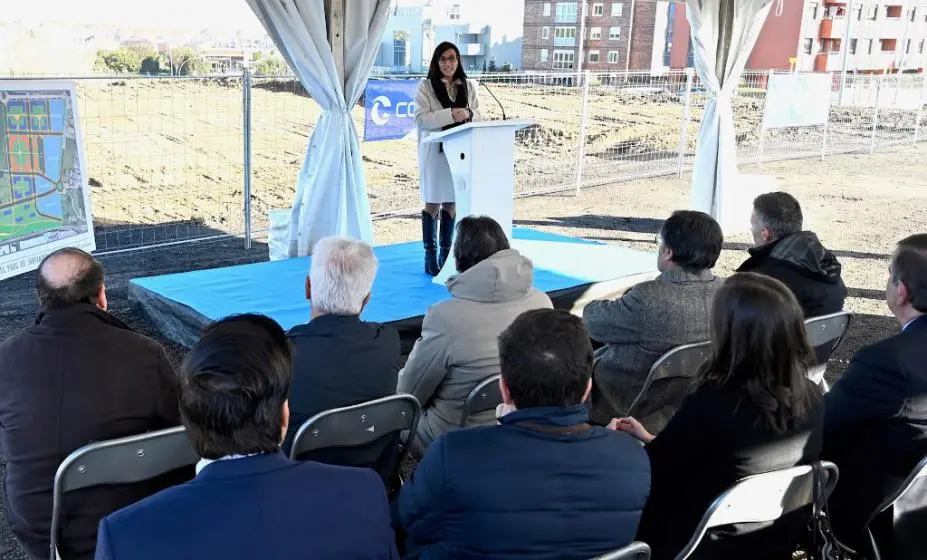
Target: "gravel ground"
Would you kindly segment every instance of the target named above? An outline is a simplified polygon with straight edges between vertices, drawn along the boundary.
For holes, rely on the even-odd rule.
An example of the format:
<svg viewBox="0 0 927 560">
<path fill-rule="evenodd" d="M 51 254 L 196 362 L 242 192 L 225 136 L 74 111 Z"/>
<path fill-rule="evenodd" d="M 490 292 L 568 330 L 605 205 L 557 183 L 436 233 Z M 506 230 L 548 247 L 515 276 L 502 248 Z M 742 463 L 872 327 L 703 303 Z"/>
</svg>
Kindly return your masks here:
<svg viewBox="0 0 927 560">
<path fill-rule="evenodd" d="M 927 171 L 919 162 L 927 153 L 927 145 L 904 147 L 871 155 L 854 155 L 831 157 L 822 162 L 815 160 L 785 161 L 749 168 L 750 172 L 774 176 L 782 189 L 792 193 L 802 202 L 807 228 L 817 232 L 826 246 L 837 253 L 844 267 L 843 277 L 851 292 L 846 307 L 857 315 L 852 328 L 831 362 L 828 377 L 839 377 L 852 353 L 859 347 L 886 338 L 899 330 L 883 302 L 888 257 L 895 242 L 910 233 L 927 230 Z M 688 181 L 671 178 L 659 178 L 586 189 L 580 196 L 558 195 L 520 199 L 516 205 L 517 225 L 601 241 L 654 252 L 654 235 L 670 211 L 688 206 Z M 250 251 L 245 251 L 240 240 L 225 240 L 103 258 L 111 311 L 134 328 L 163 342 L 174 364 L 181 360 L 185 350 L 161 338 L 127 300 L 127 281 L 135 277 L 261 261 L 266 259 L 267 246 L 259 243 Z M 4 302 L 0 314 L 0 340 L 28 325 L 35 316 L 34 276 L 30 274 L 0 282 Z M 378 244 L 414 240 L 418 230 L 417 220 L 412 216 L 381 221 L 374 224 Z M 744 259 L 750 236 L 743 234 L 729 237 L 716 272 L 726 276 Z M 25 559 L 15 546 L 6 527 L 5 509 L 0 507 L 0 560 Z M 5 464 L 0 457 L 0 472 Z"/>
</svg>

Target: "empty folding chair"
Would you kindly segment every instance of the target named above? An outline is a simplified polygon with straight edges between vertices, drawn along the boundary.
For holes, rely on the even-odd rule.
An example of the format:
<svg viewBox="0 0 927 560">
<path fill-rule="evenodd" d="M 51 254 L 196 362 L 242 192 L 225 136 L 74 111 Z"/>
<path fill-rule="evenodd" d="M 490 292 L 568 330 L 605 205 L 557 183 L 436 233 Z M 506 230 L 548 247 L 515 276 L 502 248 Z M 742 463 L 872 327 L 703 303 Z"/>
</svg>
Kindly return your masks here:
<svg viewBox="0 0 927 560">
<path fill-rule="evenodd" d="M 200 458 L 187 437 L 183 426 L 89 444 L 71 453 L 60 465 L 55 475 L 53 493 L 53 505 L 50 538 L 50 559 L 56 560 L 59 528 L 64 506 L 64 496 L 67 492 L 94 486 L 136 483 L 155 478 L 186 466 L 196 465 Z"/>
<path fill-rule="evenodd" d="M 890 548 L 893 552 L 891 558 L 906 559 L 922 558 L 927 550 L 927 537 L 923 534 L 927 525 L 927 457 L 924 457 L 895 492 L 884 500 L 870 520 L 870 524 L 879 515 L 894 506 L 891 535 L 892 543 L 882 543 L 882 552 L 871 529 L 867 525 L 867 531 L 871 550 L 872 560 L 880 560 L 885 550 Z"/>
<path fill-rule="evenodd" d="M 502 376 L 498 374 L 487 378 L 480 382 L 470 393 L 466 399 L 464 405 L 460 420 L 459 427 L 466 427 L 468 421 L 471 415 L 496 409 L 498 405 L 503 402 L 499 381 Z"/>
<path fill-rule="evenodd" d="M 645 543 L 636 541 L 622 548 L 604 555 L 597 557 L 592 560 L 649 560 L 651 556 L 651 548 Z"/>
<path fill-rule="evenodd" d="M 828 361 L 844 337 L 852 321 L 853 313 L 846 311 L 842 311 L 837 313 L 806 319 L 805 324 L 810 344 L 814 348 L 817 364 L 808 371 L 808 377 L 825 391 L 830 390 L 824 378 Z"/>
<path fill-rule="evenodd" d="M 814 469 L 809 464 L 747 477 L 739 481 L 720 495 L 711 505 L 702 518 L 691 539 L 681 552 L 676 556 L 676 560 L 684 560 L 694 553 L 707 531 L 715 527 L 741 523 L 771 522 L 787 514 L 814 503 Z M 829 498 L 838 480 L 838 468 L 832 463 L 824 461 L 819 463 L 822 471 L 826 476 L 826 480 L 822 482 L 824 499 Z"/>
</svg>

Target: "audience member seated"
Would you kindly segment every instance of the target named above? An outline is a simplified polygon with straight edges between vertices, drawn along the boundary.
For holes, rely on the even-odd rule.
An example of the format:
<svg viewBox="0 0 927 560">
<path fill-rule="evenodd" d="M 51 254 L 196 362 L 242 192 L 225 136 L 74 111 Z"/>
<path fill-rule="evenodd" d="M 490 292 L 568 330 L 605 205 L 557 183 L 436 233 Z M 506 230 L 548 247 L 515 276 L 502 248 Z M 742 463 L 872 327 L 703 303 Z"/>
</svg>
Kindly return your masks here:
<svg viewBox="0 0 927 560">
<path fill-rule="evenodd" d="M 863 532 L 867 521 L 882 500 L 895 490 L 927 452 L 927 234 L 917 234 L 902 240 L 891 258 L 886 293 L 887 304 L 903 331 L 888 339 L 862 349 L 855 354 L 845 372 L 826 397 L 824 457 L 836 463 L 840 470 L 840 481 L 830 501 L 833 526 L 838 539 L 858 550 L 864 541 Z M 890 542 L 884 536 L 891 531 L 892 517 L 890 510 L 877 519 L 873 529 L 880 542 Z"/>
<path fill-rule="evenodd" d="M 394 520 L 406 533 L 406 558 L 496 558 L 519 559 L 591 558 L 632 542 L 651 483 L 646 453 L 632 437 L 603 428 L 589 426 L 584 401 L 590 392 L 593 355 L 589 336 L 580 319 L 564 311 L 541 309 L 523 313 L 498 338 L 504 403 L 497 412 L 500 424 L 451 431 L 438 438 L 429 448 L 409 482 L 404 485 L 394 505 Z"/>
<path fill-rule="evenodd" d="M 593 419 L 605 425 L 612 417 L 628 415 L 628 409 L 641 390 L 651 368 L 659 357 L 678 345 L 708 341 L 711 301 L 723 282 L 711 272 L 722 250 L 723 236 L 719 224 L 707 214 L 693 211 L 679 211 L 672 214 L 661 227 L 658 260 L 659 278 L 638 284 L 617 300 L 593 301 L 584 308 L 583 317 L 593 339 L 606 344 L 596 352 L 593 399 Z M 637 407 L 635 413 L 644 425 L 653 431 L 662 428 L 678 407 L 690 383 L 689 379 L 659 381 L 649 390 L 647 400 Z"/>
<path fill-rule="evenodd" d="M 180 410 L 190 441 L 203 459 L 197 464 L 197 475 L 190 483 L 170 488 L 104 518 L 100 523 L 96 559 L 101 560 L 127 559 L 146 560 L 209 558 L 248 559 L 254 558 L 387 559 L 397 558 L 384 486 L 372 470 L 288 460 L 279 449 L 289 423 L 288 397 L 291 378 L 291 356 L 285 332 L 273 320 L 256 314 L 227 318 L 211 326 L 186 357 L 180 375 Z"/>
<path fill-rule="evenodd" d="M 458 273 L 446 282 L 452 298 L 431 306 L 424 317 L 421 338 L 416 342 L 405 366 L 399 375 L 398 392 L 413 394 L 423 406 L 423 415 L 419 424 L 414 446 L 419 455 L 438 436 L 458 426 L 466 397 L 480 381 L 499 373 L 498 336 L 523 311 L 540 308 L 552 308 L 552 303 L 546 294 L 533 288 L 533 263 L 511 247 L 499 223 L 488 217 L 464 217 L 458 224 L 453 250 Z M 492 411 L 470 417 L 471 426 L 494 423 Z"/>
<path fill-rule="evenodd" d="M 311 301 L 311 322 L 294 327 L 288 334 L 293 349 L 293 374 L 290 401 L 292 427 L 283 449 L 288 453 L 296 432 L 303 423 L 316 414 L 330 409 L 353 405 L 395 394 L 401 352 L 399 334 L 391 327 L 362 321 L 359 316 L 369 300 L 378 264 L 371 247 L 364 242 L 343 238 L 330 237 L 320 240 L 314 247 L 310 273 L 306 281 L 306 297 Z M 388 436 L 368 446 L 320 450 L 299 458 L 349 466 L 371 466 L 386 480 L 394 469 L 398 459 L 397 438 Z"/>
<path fill-rule="evenodd" d="M 774 192 L 761 195 L 754 200 L 751 227 L 756 247 L 749 249 L 750 256 L 737 271 L 763 274 L 780 280 L 796 295 L 806 319 L 842 311 L 847 290 L 841 277 L 841 266 L 834 254 L 823 247 L 816 234 L 803 230 L 803 217 L 801 207 L 795 198 L 784 192 Z"/>
<path fill-rule="evenodd" d="M 822 442 L 824 412 L 820 392 L 806 376 L 813 355 L 806 336 L 801 309 L 793 294 L 778 280 L 744 272 L 730 277 L 716 295 L 711 318 L 712 357 L 699 374 L 696 388 L 658 437 L 650 434 L 633 418 L 616 419 L 614 426 L 644 441 L 651 461 L 653 484 L 637 537 L 651 545 L 654 559 L 672 559 L 687 544 L 704 513 L 718 495 L 743 477 L 817 461 Z M 732 525 L 710 530 L 699 547 L 698 558 L 737 558 L 789 560 L 809 521 L 809 511 L 797 510 L 772 523 Z"/>
<path fill-rule="evenodd" d="M 102 264 L 81 250 L 67 248 L 52 253 L 41 262 L 37 275 L 37 288 L 40 311 L 34 324 L 0 344 L 0 453 L 7 461 L 4 483 L 8 516 L 17 539 L 31 557 L 48 558 L 54 479 L 59 464 L 74 450 L 90 443 L 179 425 L 172 367 L 159 343 L 136 333 L 108 312 Z M 65 560 L 93 558 L 98 523 L 103 516 L 178 481 L 176 476 L 168 476 L 149 483 L 80 490 L 68 493 L 59 536 L 59 552 Z"/>
</svg>

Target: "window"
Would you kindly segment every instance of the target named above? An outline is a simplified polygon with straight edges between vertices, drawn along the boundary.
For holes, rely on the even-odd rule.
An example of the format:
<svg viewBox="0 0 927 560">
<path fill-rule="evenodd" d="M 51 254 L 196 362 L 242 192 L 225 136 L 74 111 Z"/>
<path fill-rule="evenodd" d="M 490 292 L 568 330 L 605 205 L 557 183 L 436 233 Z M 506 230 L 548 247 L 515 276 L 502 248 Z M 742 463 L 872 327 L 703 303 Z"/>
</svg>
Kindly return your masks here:
<svg viewBox="0 0 927 560">
<path fill-rule="evenodd" d="M 590 30 L 590 34 L 589 36 L 590 40 L 600 40 L 602 35 L 601 28 L 602 27 L 591 27 Z"/>
<path fill-rule="evenodd" d="M 890 5 L 885 7 L 886 18 L 891 18 L 893 19 L 902 17 L 902 7 L 899 5 Z"/>
<path fill-rule="evenodd" d="M 813 3 L 809 4 L 809 10 L 811 14 L 811 19 L 814 20 L 818 19 L 818 14 L 819 4 L 817 3 Z"/>
<path fill-rule="evenodd" d="M 854 9 L 855 12 L 854 16 L 857 21 L 861 21 L 862 15 L 863 6 L 861 5 L 857 5 Z"/>
<path fill-rule="evenodd" d="M 804 54 L 808 55 L 812 54 L 814 39 L 810 38 L 809 39 L 805 39 L 803 45 L 803 50 Z"/>
<path fill-rule="evenodd" d="M 619 2 L 611 4 L 611 17 L 623 17 L 623 3 Z"/>
<path fill-rule="evenodd" d="M 608 63 L 613 64 L 617 64 L 619 60 L 619 55 L 618 51 L 609 51 L 608 54 Z"/>
<path fill-rule="evenodd" d="M 573 50 L 553 50 L 553 69 L 573 69 L 575 54 Z"/>
<path fill-rule="evenodd" d="M 906 39 L 905 46 L 905 51 L 904 49 L 905 54 L 910 54 L 910 49 L 912 40 L 910 39 Z"/>
<path fill-rule="evenodd" d="M 871 6 L 869 10 L 869 19 L 872 21 L 876 21 L 878 17 L 878 7 L 876 6 Z"/>
<path fill-rule="evenodd" d="M 897 48 L 897 39 L 880 39 L 880 50 L 883 52 L 895 52 Z"/>
<path fill-rule="evenodd" d="M 554 46 L 575 46 L 576 42 L 576 27 L 556 27 L 554 31 Z"/>
<path fill-rule="evenodd" d="M 598 63 L 600 60 L 600 52 L 597 50 L 590 50 L 588 54 L 588 62 L 591 63 Z"/>
<path fill-rule="evenodd" d="M 916 14 L 916 7 L 913 7 L 909 9 L 908 14 L 909 21 L 914 22 L 915 22 Z"/>
<path fill-rule="evenodd" d="M 873 39 L 869 39 L 868 41 L 867 54 L 871 55 L 873 51 L 874 41 Z"/>
<path fill-rule="evenodd" d="M 612 26 L 609 30 L 609 39 L 612 40 L 616 40 L 620 39 L 621 35 L 620 33 L 621 29 L 620 27 L 616 26 Z"/>
<path fill-rule="evenodd" d="M 556 14 L 555 21 L 558 23 L 576 23 L 578 14 L 577 3 L 575 2 L 558 2 L 556 5 Z"/>
<path fill-rule="evenodd" d="M 595 3 L 592 7 L 592 15 L 595 16 L 600 16 L 604 15 L 604 7 L 602 3 Z"/>
<path fill-rule="evenodd" d="M 922 39 L 919 44 L 919 53 L 922 54 L 924 53 L 925 41 L 926 40 Z"/>
<path fill-rule="evenodd" d="M 849 46 L 849 54 L 851 54 L 855 55 L 857 51 L 857 39 L 853 38 L 855 39 L 850 39 Z"/>
<path fill-rule="evenodd" d="M 543 16 L 546 17 L 550 17 L 551 13 L 551 3 L 549 2 L 545 2 L 543 6 Z"/>
<path fill-rule="evenodd" d="M 548 26 L 544 26 L 541 30 L 541 38 L 545 40 L 549 39 L 550 35 L 550 29 Z"/>
<path fill-rule="evenodd" d="M 541 48 L 539 61 L 542 62 L 547 62 L 548 60 L 548 49 L 544 48 L 546 49 L 542 49 Z"/>
</svg>

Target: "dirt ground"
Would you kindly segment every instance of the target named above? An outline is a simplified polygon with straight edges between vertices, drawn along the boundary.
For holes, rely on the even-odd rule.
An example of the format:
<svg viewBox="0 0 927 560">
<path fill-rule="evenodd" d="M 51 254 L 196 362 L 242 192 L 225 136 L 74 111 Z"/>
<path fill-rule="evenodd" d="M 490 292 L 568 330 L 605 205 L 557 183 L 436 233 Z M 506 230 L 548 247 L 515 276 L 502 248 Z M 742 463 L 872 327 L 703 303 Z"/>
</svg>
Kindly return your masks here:
<svg viewBox="0 0 927 560">
<path fill-rule="evenodd" d="M 843 277 L 851 292 L 846 307 L 857 315 L 849 334 L 832 360 L 827 377 L 839 377 L 852 353 L 863 345 L 886 338 L 899 330 L 883 302 L 888 257 L 896 240 L 914 232 L 927 230 L 927 171 L 920 158 L 927 156 L 927 144 L 914 147 L 900 147 L 881 151 L 874 155 L 847 155 L 818 160 L 794 160 L 749 167 L 745 171 L 775 176 L 780 188 L 794 194 L 803 204 L 807 228 L 817 232 L 825 245 L 836 253 L 843 265 Z M 654 252 L 655 236 L 663 219 L 673 210 L 688 207 L 689 179 L 656 178 L 585 189 L 580 196 L 556 195 L 519 199 L 516 204 L 516 225 L 530 227 Z M 127 281 L 135 277 L 259 261 L 267 259 L 267 246 L 259 243 L 250 251 L 245 251 L 240 240 L 235 239 L 104 257 L 111 311 L 134 327 L 164 343 L 173 362 L 179 363 L 185 350 L 163 339 L 127 301 Z M 0 340 L 30 324 L 35 314 L 34 275 L 28 274 L 1 282 Z M 375 222 L 377 244 L 415 240 L 419 228 L 412 216 Z M 743 234 L 728 238 L 716 273 L 727 276 L 744 259 L 749 237 Z M 0 560 L 24 558 L 13 545 L 0 507 Z"/>
</svg>

